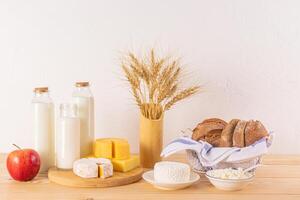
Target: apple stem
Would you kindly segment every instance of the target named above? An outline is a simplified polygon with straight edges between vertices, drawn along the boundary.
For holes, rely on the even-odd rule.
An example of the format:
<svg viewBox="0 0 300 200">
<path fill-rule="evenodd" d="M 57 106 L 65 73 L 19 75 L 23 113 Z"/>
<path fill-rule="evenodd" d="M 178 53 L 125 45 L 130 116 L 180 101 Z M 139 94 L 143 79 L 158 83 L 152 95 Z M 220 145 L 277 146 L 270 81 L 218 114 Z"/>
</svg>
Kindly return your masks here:
<svg viewBox="0 0 300 200">
<path fill-rule="evenodd" d="M 21 149 L 18 145 L 14 144 L 12 144 L 12 145 L 21 150 Z"/>
</svg>

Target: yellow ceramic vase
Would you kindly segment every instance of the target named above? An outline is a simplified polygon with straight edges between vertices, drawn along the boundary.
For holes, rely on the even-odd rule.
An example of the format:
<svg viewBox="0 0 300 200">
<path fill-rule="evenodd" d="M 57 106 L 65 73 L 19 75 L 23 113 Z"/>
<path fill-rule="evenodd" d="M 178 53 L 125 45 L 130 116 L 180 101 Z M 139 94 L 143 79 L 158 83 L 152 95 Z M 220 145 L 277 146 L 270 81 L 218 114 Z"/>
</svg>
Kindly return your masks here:
<svg viewBox="0 0 300 200">
<path fill-rule="evenodd" d="M 140 158 L 141 166 L 145 168 L 153 168 L 155 163 L 161 160 L 160 154 L 162 150 L 163 140 L 163 114 L 161 118 L 157 120 L 153 120 L 146 118 L 141 114 L 140 117 Z"/>
</svg>

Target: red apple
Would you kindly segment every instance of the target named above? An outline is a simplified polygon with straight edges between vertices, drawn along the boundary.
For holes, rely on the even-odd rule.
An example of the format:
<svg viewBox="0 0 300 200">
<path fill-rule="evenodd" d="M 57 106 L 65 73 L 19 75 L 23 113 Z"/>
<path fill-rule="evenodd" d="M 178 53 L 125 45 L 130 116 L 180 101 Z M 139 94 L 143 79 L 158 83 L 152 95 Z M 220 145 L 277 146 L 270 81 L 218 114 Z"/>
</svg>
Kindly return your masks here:
<svg viewBox="0 0 300 200">
<path fill-rule="evenodd" d="M 38 174 L 40 167 L 40 163 L 41 163 L 39 154 L 34 150 L 32 149 L 22 149 L 15 145 L 18 149 L 10 153 L 7 158 L 7 168 L 12 178 L 18 181 L 27 181 L 31 180 Z"/>
</svg>

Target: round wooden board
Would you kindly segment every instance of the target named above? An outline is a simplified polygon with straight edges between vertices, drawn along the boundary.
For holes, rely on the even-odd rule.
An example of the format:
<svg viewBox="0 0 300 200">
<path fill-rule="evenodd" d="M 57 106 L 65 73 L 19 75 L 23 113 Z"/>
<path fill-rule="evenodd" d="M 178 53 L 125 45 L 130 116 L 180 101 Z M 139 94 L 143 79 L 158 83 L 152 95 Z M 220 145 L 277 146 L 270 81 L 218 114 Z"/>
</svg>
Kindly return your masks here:
<svg viewBox="0 0 300 200">
<path fill-rule="evenodd" d="M 62 170 L 55 168 L 50 168 L 48 172 L 48 176 L 49 180 L 55 183 L 62 185 L 73 187 L 111 187 L 125 185 L 130 184 L 136 182 L 140 180 L 144 171 L 143 168 L 137 168 L 128 172 L 123 173 L 121 172 L 114 172 L 113 176 L 105 179 L 99 178 L 89 178 L 85 179 L 75 175 L 72 170 Z"/>
</svg>

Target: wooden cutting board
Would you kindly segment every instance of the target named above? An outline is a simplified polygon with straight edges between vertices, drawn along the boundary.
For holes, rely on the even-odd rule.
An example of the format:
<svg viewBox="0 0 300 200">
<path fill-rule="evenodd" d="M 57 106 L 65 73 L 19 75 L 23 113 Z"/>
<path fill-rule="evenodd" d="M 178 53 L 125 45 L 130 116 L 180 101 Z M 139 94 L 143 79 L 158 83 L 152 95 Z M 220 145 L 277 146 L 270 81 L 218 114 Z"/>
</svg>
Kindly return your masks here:
<svg viewBox="0 0 300 200">
<path fill-rule="evenodd" d="M 121 172 L 114 172 L 113 176 L 105 179 L 97 178 L 92 178 L 86 179 L 75 175 L 72 170 L 62 170 L 55 168 L 50 168 L 48 172 L 48 176 L 49 180 L 55 183 L 66 186 L 75 187 L 97 187 L 101 188 L 106 187 L 111 187 L 125 185 L 130 184 L 136 182 L 140 180 L 144 171 L 143 168 L 137 168 L 128 172 L 123 173 Z"/>
</svg>

